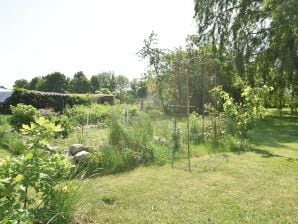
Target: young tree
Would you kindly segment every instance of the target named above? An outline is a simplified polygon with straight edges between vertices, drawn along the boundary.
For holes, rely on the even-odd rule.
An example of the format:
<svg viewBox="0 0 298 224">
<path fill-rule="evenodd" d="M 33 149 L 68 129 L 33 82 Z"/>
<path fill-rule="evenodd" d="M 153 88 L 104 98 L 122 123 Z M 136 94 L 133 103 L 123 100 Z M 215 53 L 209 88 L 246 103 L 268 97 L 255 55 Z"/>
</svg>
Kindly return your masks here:
<svg viewBox="0 0 298 224">
<path fill-rule="evenodd" d="M 161 103 L 163 111 L 165 112 L 167 111 L 166 100 L 164 94 L 165 87 L 168 83 L 167 81 L 167 77 L 163 72 L 166 66 L 164 59 L 163 61 L 164 54 L 165 56 L 165 51 L 161 49 L 156 47 L 157 43 L 157 35 L 153 32 L 152 32 L 147 39 L 144 40 L 144 46 L 138 53 L 139 56 L 143 59 L 148 59 L 149 63 L 149 68 L 150 70 L 146 75 L 148 79 L 153 79 L 156 85 L 156 87 L 157 93 Z"/>
</svg>

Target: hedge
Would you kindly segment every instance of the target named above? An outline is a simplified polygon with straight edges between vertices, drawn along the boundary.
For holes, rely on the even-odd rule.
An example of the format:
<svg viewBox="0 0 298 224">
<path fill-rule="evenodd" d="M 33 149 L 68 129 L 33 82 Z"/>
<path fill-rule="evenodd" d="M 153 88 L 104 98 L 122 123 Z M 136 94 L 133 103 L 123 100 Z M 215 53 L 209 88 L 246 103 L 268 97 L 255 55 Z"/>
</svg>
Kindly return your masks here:
<svg viewBox="0 0 298 224">
<path fill-rule="evenodd" d="M 31 91 L 23 89 L 14 89 L 13 93 L 5 102 L 0 104 L 0 113 L 6 114 L 10 113 L 10 105 L 14 106 L 20 103 L 31 105 L 36 108 L 40 109 L 41 108 L 51 108 L 58 112 L 62 112 L 67 104 L 70 107 L 77 104 L 82 105 L 91 105 L 91 96 L 87 94 L 82 94 L 78 95 L 74 94 L 69 94 L 49 93 L 45 92 Z"/>
</svg>

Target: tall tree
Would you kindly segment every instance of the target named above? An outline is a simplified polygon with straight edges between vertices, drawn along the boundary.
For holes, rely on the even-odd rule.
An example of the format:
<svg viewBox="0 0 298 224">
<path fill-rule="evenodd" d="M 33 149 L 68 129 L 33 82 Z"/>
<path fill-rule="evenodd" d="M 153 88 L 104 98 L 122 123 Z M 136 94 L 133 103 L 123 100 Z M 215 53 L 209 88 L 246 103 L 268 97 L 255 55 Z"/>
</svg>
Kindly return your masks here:
<svg viewBox="0 0 298 224">
<path fill-rule="evenodd" d="M 94 77 L 93 80 L 93 84 L 98 85 L 98 86 L 101 90 L 103 88 L 105 89 L 109 89 L 111 92 L 115 90 L 116 80 L 115 81 L 115 76 L 114 72 L 102 72 L 95 76 L 97 79 L 97 81 L 96 82 Z M 97 89 L 98 91 L 98 88 Z"/>
<path fill-rule="evenodd" d="M 29 89 L 32 90 L 41 90 L 42 82 L 43 82 L 43 78 L 41 77 L 36 77 L 32 78 L 32 79 L 29 84 Z"/>
<path fill-rule="evenodd" d="M 141 79 L 133 79 L 130 83 L 130 87 L 133 97 L 138 99 L 143 98 L 145 98 L 147 94 L 147 84 L 145 80 Z"/>
<path fill-rule="evenodd" d="M 115 78 L 115 89 L 121 92 L 128 88 L 129 84 L 129 81 L 127 77 L 123 75 L 117 75 Z"/>
<path fill-rule="evenodd" d="M 252 86 L 265 83 L 274 84 L 281 92 L 285 92 L 285 88 L 289 89 L 293 98 L 297 98 L 298 86 L 298 34 L 298 18 L 297 14 L 298 8 L 298 0 L 195 0 L 195 18 L 197 19 L 199 36 L 198 43 L 200 46 L 211 43 L 215 53 L 224 58 L 226 52 L 230 52 L 232 56 L 237 69 L 237 73 Z M 281 79 L 283 82 L 277 81 Z"/>
<path fill-rule="evenodd" d="M 42 91 L 54 92 L 63 93 L 67 91 L 68 84 L 68 80 L 65 75 L 59 72 L 54 72 L 44 77 L 44 81 L 42 82 L 41 87 L 40 87 Z"/>
<path fill-rule="evenodd" d="M 24 79 L 18 79 L 20 80 L 16 80 L 13 86 L 15 88 L 21 88 L 28 89 L 29 85 L 28 81 Z"/>
<path fill-rule="evenodd" d="M 71 81 L 71 88 L 72 92 L 77 93 L 86 93 L 90 92 L 90 83 L 88 79 L 84 74 L 82 71 L 76 73 Z"/>
<path fill-rule="evenodd" d="M 95 93 L 95 92 L 100 90 L 101 86 L 100 79 L 99 80 L 98 75 L 93 75 L 92 77 L 91 75 L 90 82 L 90 87 L 92 92 Z"/>
</svg>

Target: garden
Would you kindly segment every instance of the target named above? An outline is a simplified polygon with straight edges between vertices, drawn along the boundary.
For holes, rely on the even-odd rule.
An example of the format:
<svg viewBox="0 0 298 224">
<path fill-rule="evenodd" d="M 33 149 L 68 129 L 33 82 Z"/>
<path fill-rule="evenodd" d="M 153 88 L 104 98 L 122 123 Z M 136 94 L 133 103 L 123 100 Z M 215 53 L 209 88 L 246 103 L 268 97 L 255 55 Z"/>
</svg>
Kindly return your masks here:
<svg viewBox="0 0 298 224">
<path fill-rule="evenodd" d="M 167 49 L 161 48 L 157 34 L 153 31 L 143 42 L 143 46 L 136 54 L 147 66 L 145 71 L 139 78 L 131 79 L 111 71 L 85 75 L 82 71 L 76 72 L 72 78 L 57 71 L 43 76 L 16 80 L 11 91 L 1 85 L 0 100 L 0 224 L 125 223 L 298 223 L 298 75 L 297 56 L 298 48 L 297 21 L 298 1 L 194 0 L 194 17 L 198 33 L 187 36 L 185 47 Z"/>
<path fill-rule="evenodd" d="M 84 223 L 100 222 L 107 223 L 121 223 L 166 222 L 176 222 L 187 223 L 193 220 L 209 222 L 228 222 L 224 220 L 245 220 L 232 214 L 234 210 L 245 216 L 248 223 L 254 219 L 264 223 L 272 219 L 272 209 L 261 208 L 265 213 L 269 212 L 271 216 L 254 216 L 254 201 L 244 207 L 245 195 L 238 204 L 236 199 L 251 189 L 249 200 L 269 200 L 261 203 L 272 203 L 269 198 L 283 182 L 283 192 L 277 194 L 295 206 L 287 208 L 287 220 L 294 223 L 296 219 L 294 210 L 297 199 L 297 190 L 294 183 L 297 178 L 297 117 L 285 110 L 282 118 L 276 109 L 264 109 L 265 100 L 272 90 L 265 86 L 260 88 L 245 87 L 241 93 L 242 103 L 237 102 L 219 86 L 209 91 L 214 103 L 206 106 L 204 116 L 194 111 L 188 116 L 178 116 L 174 113 L 164 114 L 159 107 L 153 107 L 151 103 L 105 105 L 93 104 L 68 106 L 62 114 L 49 110 L 39 110 L 30 105 L 20 104 L 11 107 L 11 115 L 1 115 L 0 145 L 1 149 L 1 179 L 0 212 L 3 223 Z M 167 207 L 182 212 L 173 217 Z M 273 216 L 281 216 L 285 211 L 280 208 Z M 204 208 L 205 213 L 197 214 L 196 209 Z M 267 190 L 260 186 L 269 179 L 270 185 L 266 182 Z M 280 175 L 282 179 L 287 178 L 286 183 L 276 178 Z M 258 180 L 259 189 L 252 185 Z M 179 199 L 175 204 L 170 203 L 174 198 Z M 139 217 L 135 211 L 141 212 L 144 216 Z M 231 194 L 227 202 L 225 193 Z M 224 213 L 222 206 L 228 206 Z M 142 198 L 139 202 L 135 201 L 138 197 Z M 287 195 L 282 194 L 287 188 Z M 236 184 L 233 188 L 230 181 Z M 186 211 L 180 206 L 186 206 Z M 262 195 L 263 190 L 268 193 Z"/>
</svg>

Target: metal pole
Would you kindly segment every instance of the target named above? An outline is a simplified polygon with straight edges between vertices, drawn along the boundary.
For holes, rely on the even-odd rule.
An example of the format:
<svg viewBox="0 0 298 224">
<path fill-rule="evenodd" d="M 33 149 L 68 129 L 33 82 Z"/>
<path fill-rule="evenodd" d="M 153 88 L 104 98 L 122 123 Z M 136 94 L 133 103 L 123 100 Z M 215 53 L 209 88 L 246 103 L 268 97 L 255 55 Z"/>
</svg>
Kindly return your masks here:
<svg viewBox="0 0 298 224">
<path fill-rule="evenodd" d="M 190 107 L 189 98 L 189 79 L 188 70 L 188 66 L 187 64 L 185 69 L 186 83 L 186 92 L 187 102 L 186 100 L 187 104 L 187 145 L 188 149 L 187 147 L 188 155 L 188 167 L 190 173 L 191 171 L 191 163 L 190 158 L 191 154 L 190 149 L 190 135 L 189 118 L 189 105 Z"/>
<path fill-rule="evenodd" d="M 205 105 L 205 101 L 204 97 L 205 99 L 204 93 L 205 89 L 204 88 L 204 71 L 203 69 L 202 78 L 202 138 L 204 142 L 204 128 L 205 118 L 204 109 Z"/>
</svg>

